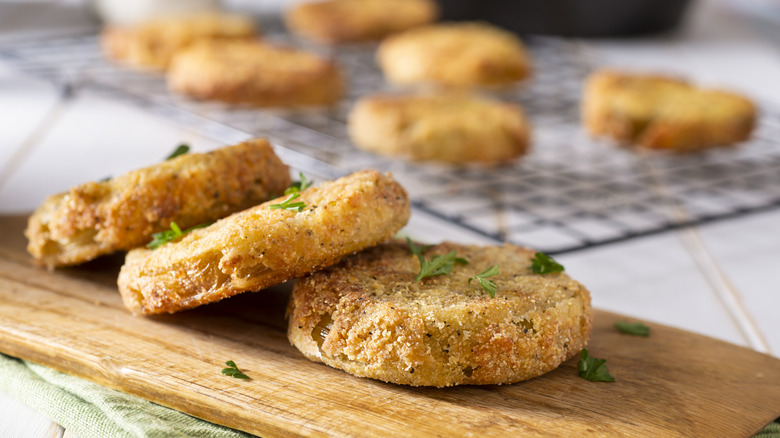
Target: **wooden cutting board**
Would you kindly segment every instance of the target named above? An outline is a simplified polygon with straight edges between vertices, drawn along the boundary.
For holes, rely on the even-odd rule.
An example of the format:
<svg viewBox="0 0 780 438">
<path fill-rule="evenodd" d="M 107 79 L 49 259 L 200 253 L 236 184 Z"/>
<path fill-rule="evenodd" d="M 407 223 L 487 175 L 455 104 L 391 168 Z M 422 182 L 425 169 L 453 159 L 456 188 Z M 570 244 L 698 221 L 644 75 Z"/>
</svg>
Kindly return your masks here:
<svg viewBox="0 0 780 438">
<path fill-rule="evenodd" d="M 404 387 L 355 377 L 304 358 L 286 339 L 284 312 L 289 291 L 284 287 L 237 297 L 180 314 L 152 318 L 132 316 L 123 308 L 115 283 L 122 256 L 108 257 L 81 267 L 50 272 L 33 266 L 25 250 L 24 217 L 0 217 L 0 352 L 37 362 L 211 421 L 266 437 L 285 436 L 515 436 L 748 437 L 780 415 L 780 360 L 735 345 L 652 323 L 650 338 L 621 335 L 611 325 L 622 316 L 597 310 L 589 351 L 594 357 L 605 358 L 616 383 L 593 383 L 577 377 L 576 357 L 545 376 L 516 384 L 499 386 L 467 386 L 441 389 Z M 226 360 L 233 360 L 252 380 L 239 380 L 220 374 Z"/>
</svg>

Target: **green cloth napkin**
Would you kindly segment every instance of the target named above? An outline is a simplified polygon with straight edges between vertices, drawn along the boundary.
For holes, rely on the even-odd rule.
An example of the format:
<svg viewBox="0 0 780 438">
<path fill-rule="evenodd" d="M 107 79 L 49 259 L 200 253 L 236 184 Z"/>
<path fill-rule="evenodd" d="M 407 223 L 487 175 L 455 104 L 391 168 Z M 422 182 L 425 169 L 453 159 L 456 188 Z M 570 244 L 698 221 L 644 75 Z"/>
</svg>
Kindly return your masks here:
<svg viewBox="0 0 780 438">
<path fill-rule="evenodd" d="M 780 417 L 775 422 L 768 424 L 764 429 L 754 436 L 754 438 L 780 438 Z"/>
<path fill-rule="evenodd" d="M 222 438 L 248 438 L 254 436 L 235 430 L 217 425 L 127 394 L 29 362 L 0 354 L 0 390 L 16 398 L 27 405 L 44 414 L 81 438 L 141 438 L 195 437 Z M 780 438 L 780 422 L 773 422 L 757 434 L 754 438 Z"/>
<path fill-rule="evenodd" d="M 217 425 L 127 394 L 29 362 L 0 354 L 0 390 L 47 416 L 81 438 L 93 438 L 184 437 L 247 438 L 253 436 L 243 432 Z"/>
</svg>

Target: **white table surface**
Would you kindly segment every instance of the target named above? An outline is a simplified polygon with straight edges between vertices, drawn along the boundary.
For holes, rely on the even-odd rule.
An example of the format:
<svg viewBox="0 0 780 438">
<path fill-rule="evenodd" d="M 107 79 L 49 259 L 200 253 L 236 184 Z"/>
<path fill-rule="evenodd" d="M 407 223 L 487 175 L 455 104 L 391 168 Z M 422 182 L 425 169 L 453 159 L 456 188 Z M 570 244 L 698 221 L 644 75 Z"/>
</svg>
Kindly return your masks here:
<svg viewBox="0 0 780 438">
<path fill-rule="evenodd" d="M 558 256 L 568 272 L 591 290 L 595 307 L 669 325 L 780 356 L 780 209 L 764 212 Z M 59 109 L 56 89 L 48 83 L 23 76 L 0 63 L 0 214 L 32 211 L 47 194 L 63 191 L 74 184 L 154 163 L 174 145 L 184 141 L 201 151 L 221 144 L 131 106 L 85 93 Z M 671 35 L 622 41 L 604 40 L 582 42 L 607 57 L 614 65 L 633 66 L 684 74 L 700 82 L 725 86 L 780 106 L 780 32 L 772 34 L 780 25 L 758 25 L 755 20 L 718 1 L 700 1 L 681 30 Z M 46 417 L 0 392 L 0 437 L 58 437 L 70 435 Z M 480 241 L 456 229 L 434 225 L 422 215 L 415 215 L 407 230 L 436 239 Z"/>
</svg>

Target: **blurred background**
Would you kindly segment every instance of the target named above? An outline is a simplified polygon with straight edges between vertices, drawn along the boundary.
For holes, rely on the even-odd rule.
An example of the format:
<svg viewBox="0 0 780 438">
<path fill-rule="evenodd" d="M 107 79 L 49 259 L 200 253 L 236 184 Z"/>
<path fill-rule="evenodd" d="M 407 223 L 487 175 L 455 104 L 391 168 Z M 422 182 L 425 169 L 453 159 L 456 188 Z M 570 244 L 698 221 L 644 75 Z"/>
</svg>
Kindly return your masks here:
<svg viewBox="0 0 780 438">
<path fill-rule="evenodd" d="M 780 46 L 780 2 L 773 0 L 649 0 L 615 1 L 611 0 L 499 1 L 440 0 L 444 19 L 485 19 L 522 34 L 540 34 L 584 37 L 608 53 L 623 57 L 622 62 L 693 73 L 704 81 L 723 82 L 749 90 L 761 91 L 780 101 L 780 91 L 766 83 L 777 77 L 777 68 L 767 59 L 773 57 Z M 300 0 L 148 0 L 130 2 L 115 0 L 12 1 L 0 0 L 0 41 L 34 35 L 56 34 L 69 29 L 99 25 L 103 21 L 133 22 L 156 14 L 185 9 L 216 7 L 253 14 L 276 14 Z M 664 47 L 667 51 L 661 56 L 650 56 L 656 47 Z M 752 68 L 742 68 L 743 62 L 730 62 L 738 59 L 754 63 Z M 683 56 L 687 62 L 677 62 Z"/>
</svg>

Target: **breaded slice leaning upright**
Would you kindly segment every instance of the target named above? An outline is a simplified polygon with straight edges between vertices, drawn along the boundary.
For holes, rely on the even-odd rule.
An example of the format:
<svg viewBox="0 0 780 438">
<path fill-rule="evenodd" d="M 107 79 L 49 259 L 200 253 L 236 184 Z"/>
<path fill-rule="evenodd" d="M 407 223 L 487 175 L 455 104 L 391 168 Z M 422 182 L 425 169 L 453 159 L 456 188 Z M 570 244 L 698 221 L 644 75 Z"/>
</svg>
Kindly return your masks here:
<svg viewBox="0 0 780 438">
<path fill-rule="evenodd" d="M 288 339 L 308 358 L 359 376 L 405 385 L 440 387 L 465 384 L 504 384 L 532 378 L 551 371 L 585 347 L 592 327 L 591 296 L 585 287 L 562 272 L 538 274 L 531 269 L 536 251 L 515 246 L 488 246 L 460 245 L 447 242 L 421 250 L 421 257 L 430 262 L 453 252 L 464 263 L 454 263 L 449 274 L 417 279 L 421 263 L 404 242 L 394 241 L 346 258 L 338 264 L 296 281 L 288 307 Z M 495 286 L 494 296 L 474 277 L 479 274 Z"/>
<path fill-rule="evenodd" d="M 45 200 L 29 219 L 25 233 L 29 241 L 27 250 L 37 262 L 50 268 L 77 264 L 120 250 L 126 250 L 147 244 L 152 238 L 152 234 L 166 230 L 175 222 L 183 229 L 212 221 L 265 201 L 283 192 L 291 181 L 288 167 L 277 157 L 266 139 L 253 139 L 240 144 L 204 153 L 185 154 L 148 167 L 126 173 L 101 182 L 90 182 L 73 187 L 67 192 L 51 196 Z"/>
<path fill-rule="evenodd" d="M 363 171 L 301 191 L 300 197 L 284 196 L 227 217 L 208 227 L 194 230 L 178 241 L 168 243 L 154 250 L 138 249 L 129 252 L 118 278 L 119 290 L 126 306 L 135 314 L 171 313 L 216 301 L 247 291 L 256 291 L 317 270 L 337 262 L 343 257 L 389 239 L 407 223 L 410 213 L 409 199 L 405 191 L 391 176 L 374 171 Z"/>
</svg>

